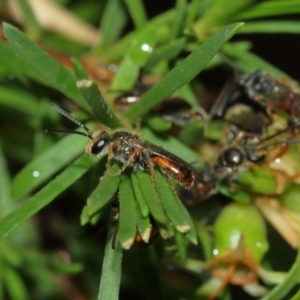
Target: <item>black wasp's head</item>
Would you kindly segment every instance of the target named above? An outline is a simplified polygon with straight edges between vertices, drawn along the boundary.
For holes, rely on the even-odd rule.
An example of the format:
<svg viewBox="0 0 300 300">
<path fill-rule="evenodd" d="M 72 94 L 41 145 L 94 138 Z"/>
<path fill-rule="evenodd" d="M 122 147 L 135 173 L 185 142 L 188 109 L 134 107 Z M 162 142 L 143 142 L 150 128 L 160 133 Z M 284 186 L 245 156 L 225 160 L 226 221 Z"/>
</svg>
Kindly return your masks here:
<svg viewBox="0 0 300 300">
<path fill-rule="evenodd" d="M 109 134 L 105 131 L 97 131 L 92 135 L 92 139 L 89 142 L 86 147 L 86 151 L 88 155 L 91 155 L 102 156 L 107 154 L 111 141 Z"/>
<path fill-rule="evenodd" d="M 255 98 L 259 95 L 265 95 L 270 94 L 273 90 L 273 79 L 271 75 L 269 73 L 256 70 L 247 74 L 241 75 L 238 80 L 239 84 L 241 84 L 245 89 L 251 98 Z"/>
<path fill-rule="evenodd" d="M 244 157 L 243 153 L 242 152 L 239 148 L 235 147 L 230 147 L 228 148 L 222 152 L 218 159 L 218 163 L 222 166 L 227 167 L 236 167 L 243 163 Z"/>
</svg>

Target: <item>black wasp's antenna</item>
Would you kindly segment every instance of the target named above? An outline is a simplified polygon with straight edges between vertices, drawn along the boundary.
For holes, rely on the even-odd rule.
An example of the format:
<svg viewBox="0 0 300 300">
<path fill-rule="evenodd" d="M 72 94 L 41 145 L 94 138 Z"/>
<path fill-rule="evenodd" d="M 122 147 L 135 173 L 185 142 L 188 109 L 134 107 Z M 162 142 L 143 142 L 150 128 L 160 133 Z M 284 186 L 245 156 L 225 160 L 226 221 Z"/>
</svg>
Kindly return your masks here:
<svg viewBox="0 0 300 300">
<path fill-rule="evenodd" d="M 300 127 L 300 123 L 296 123 L 278 132 L 263 139 L 258 143 L 256 144 L 261 146 L 258 149 L 260 150 L 265 149 L 271 146 L 280 145 L 293 144 L 300 143 L 300 141 L 299 139 L 289 140 L 277 141 L 269 143 L 264 145 L 263 143 L 276 137 L 282 134 L 297 128 L 298 127 Z"/>
<path fill-rule="evenodd" d="M 93 140 L 92 134 L 93 136 L 93 134 L 89 128 L 88 128 L 78 120 L 71 115 L 67 112 L 55 104 L 52 103 L 51 106 L 53 108 L 61 114 L 76 124 L 84 129 L 87 133 L 82 132 L 78 131 L 71 130 L 65 129 L 47 129 L 46 132 L 51 133 L 68 133 L 82 135 L 87 137 Z"/>
</svg>

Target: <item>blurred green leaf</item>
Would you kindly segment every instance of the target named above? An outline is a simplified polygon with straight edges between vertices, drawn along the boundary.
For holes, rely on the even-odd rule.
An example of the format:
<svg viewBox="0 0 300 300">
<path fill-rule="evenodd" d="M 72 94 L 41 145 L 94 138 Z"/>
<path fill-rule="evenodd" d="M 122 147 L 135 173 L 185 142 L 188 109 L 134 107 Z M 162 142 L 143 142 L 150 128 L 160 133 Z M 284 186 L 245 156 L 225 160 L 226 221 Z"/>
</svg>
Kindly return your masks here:
<svg viewBox="0 0 300 300">
<path fill-rule="evenodd" d="M 291 14 L 296 14 L 300 12 L 300 4 L 299 0 L 277 0 L 275 1 L 262 1 L 255 4 L 257 5 L 252 6 L 252 9 L 249 9 L 243 12 L 235 14 L 235 18 L 237 20 L 244 20 L 248 19 L 265 17 L 276 16 Z"/>
<path fill-rule="evenodd" d="M 62 66 L 60 63 L 44 51 L 20 31 L 16 28 L 4 22 L 3 27 L 5 36 L 12 49 L 18 57 L 20 57 L 31 70 L 44 80 L 44 82 L 63 93 L 84 108 L 88 110 L 88 106 L 79 92 L 76 86 L 76 80 L 73 74 Z"/>
<path fill-rule="evenodd" d="M 203 247 L 203 252 L 205 260 L 205 261 L 209 261 L 212 257 L 213 253 L 213 246 L 212 237 L 209 232 L 209 229 L 204 226 L 201 222 L 194 222 L 195 227 L 196 229 L 197 235 L 202 247 Z"/>
<path fill-rule="evenodd" d="M 140 0 L 125 0 L 125 3 L 132 19 L 136 29 L 140 29 L 144 27 L 145 26 L 147 22 L 147 18 L 145 8 L 143 2 Z"/>
<path fill-rule="evenodd" d="M 27 194 L 37 187 L 42 183 L 68 164 L 83 152 L 84 144 L 84 139 L 75 135 L 69 135 L 59 140 L 56 144 L 29 163 L 17 174 L 13 180 L 12 187 L 12 192 L 13 196 L 17 198 L 23 196 Z"/>
<path fill-rule="evenodd" d="M 278 300 L 283 299 L 294 286 L 295 284 L 299 282 L 300 274 L 300 244 L 299 242 L 298 249 L 298 253 L 295 261 L 287 276 L 284 281 L 272 289 L 272 291 L 262 298 L 260 299 L 263 300 Z"/>
<path fill-rule="evenodd" d="M 128 48 L 132 43 L 132 42 L 136 37 L 138 35 L 142 35 L 143 30 L 144 31 L 146 32 L 150 30 L 154 30 L 170 22 L 175 18 L 176 18 L 175 10 L 170 9 L 166 12 L 161 14 L 154 18 L 150 20 L 144 28 L 140 30 L 135 30 L 126 35 L 125 37 L 120 40 L 111 47 L 105 51 L 104 50 L 101 54 L 102 59 L 107 63 L 119 60 L 123 57 Z"/>
<path fill-rule="evenodd" d="M 23 75 L 29 76 L 28 77 L 40 82 L 43 82 L 42 78 L 34 71 L 28 68 L 25 62 L 20 58 L 12 51 L 12 47 L 9 45 L 5 43 L 0 41 L 0 59 L 1 67 L 5 69 L 7 73 L 8 72 L 18 76 Z"/>
<path fill-rule="evenodd" d="M 2 217 L 8 213 L 11 209 L 13 204 L 12 202 L 11 191 L 11 181 L 7 163 L 7 161 L 4 156 L 1 143 L 0 144 L 0 175 L 1 173 L 0 180 L 0 217 Z"/>
<path fill-rule="evenodd" d="M 164 45 L 155 49 L 154 50 L 148 61 L 145 66 L 145 69 L 150 69 L 163 60 L 164 60 L 168 61 L 173 59 L 176 58 L 183 49 L 186 43 L 186 39 L 184 38 L 180 38 L 176 40 L 172 40 L 171 42 L 166 45 Z"/>
<path fill-rule="evenodd" d="M 24 20 L 24 25 L 26 33 L 34 39 L 37 39 L 39 36 L 41 32 L 41 30 L 40 26 L 37 21 L 33 12 L 31 6 L 27 0 L 17 0 L 19 8 L 22 13 L 22 16 Z"/>
<path fill-rule="evenodd" d="M 20 276 L 20 273 L 15 270 L 14 270 L 8 266 L 4 267 L 6 268 L 2 268 L 2 272 L 6 273 L 5 274 L 5 277 L 4 277 L 6 289 L 8 293 L 10 298 L 14 300 L 23 300 L 30 299 L 30 295 L 28 293 L 26 288 L 25 283 Z"/>
<path fill-rule="evenodd" d="M 285 74 L 285 73 L 269 63 L 255 54 L 248 51 L 241 51 L 238 44 L 234 43 L 228 43 L 223 47 L 222 52 L 230 57 L 235 59 L 238 65 L 243 71 L 248 72 L 252 71 L 256 69 L 260 70 L 264 70 L 272 73 L 280 77 L 286 78 L 289 76 Z"/>
<path fill-rule="evenodd" d="M 102 35 L 99 43 L 94 46 L 93 51 L 95 54 L 102 50 L 106 49 L 113 44 L 121 34 L 124 29 L 127 20 L 127 16 L 122 1 L 118 0 L 111 0 L 106 2 L 107 3 L 103 12 L 103 16 L 100 22 L 100 28 Z"/>
<path fill-rule="evenodd" d="M 169 40 L 173 40 L 179 36 L 181 36 L 183 31 L 185 18 L 187 14 L 187 7 L 188 9 L 187 1 L 185 0 L 176 0 L 175 10 L 176 12 L 176 18 L 172 25 L 172 30 L 170 33 L 170 35 Z"/>
<path fill-rule="evenodd" d="M 119 288 L 121 277 L 122 248 L 120 244 L 117 243 L 115 249 L 112 249 L 112 245 L 114 233 L 114 227 L 112 225 L 109 230 L 106 244 L 105 249 L 104 261 L 103 262 L 101 279 L 100 284 L 100 288 L 97 300 L 115 300 L 119 298 Z"/>
<path fill-rule="evenodd" d="M 221 25 L 224 25 L 233 22 L 233 18 L 239 12 L 245 10 L 249 6 L 253 5 L 253 1 L 251 0 L 230 1 L 222 0 L 216 0 L 213 5 L 210 6 L 193 26 L 193 28 L 197 35 L 201 41 L 208 33 L 213 31 Z M 239 20 L 237 21 L 243 20 L 242 18 L 238 19 L 235 18 L 234 20 Z"/>
<path fill-rule="evenodd" d="M 131 90 L 139 78 L 141 69 L 147 62 L 151 56 L 154 48 L 158 40 L 157 33 L 157 29 L 150 29 L 147 31 L 143 31 L 133 39 L 120 64 L 116 75 L 111 85 L 111 90 L 117 90 L 124 91 Z"/>
<path fill-rule="evenodd" d="M 83 156 L 75 160 L 72 164 L 56 177 L 48 184 L 37 193 L 25 202 L 19 207 L 10 213 L 0 221 L 0 240 L 2 239 L 15 229 L 56 198 L 59 194 L 65 190 L 85 173 L 95 162 L 88 157 Z"/>
<path fill-rule="evenodd" d="M 201 141 L 202 138 L 203 140 L 205 128 L 205 121 L 201 120 L 196 120 L 198 121 L 191 122 L 189 123 L 181 129 L 178 137 L 184 144 L 188 145 L 192 145 L 197 143 Z"/>
<path fill-rule="evenodd" d="M 241 29 L 238 33 L 240 34 L 251 33 L 249 34 L 260 33 L 276 34 L 283 33 L 290 33 L 299 34 L 300 32 L 300 22 L 294 21 L 290 21 L 284 20 L 286 21 L 267 21 L 247 22 Z"/>
<path fill-rule="evenodd" d="M 24 113 L 28 114 L 30 116 L 34 116 L 36 108 L 38 104 L 38 99 L 33 95 L 23 90 L 16 88 L 10 88 L 2 86 L 0 86 L 0 105 L 2 105 L 16 110 L 16 109 L 20 110 Z"/>
</svg>

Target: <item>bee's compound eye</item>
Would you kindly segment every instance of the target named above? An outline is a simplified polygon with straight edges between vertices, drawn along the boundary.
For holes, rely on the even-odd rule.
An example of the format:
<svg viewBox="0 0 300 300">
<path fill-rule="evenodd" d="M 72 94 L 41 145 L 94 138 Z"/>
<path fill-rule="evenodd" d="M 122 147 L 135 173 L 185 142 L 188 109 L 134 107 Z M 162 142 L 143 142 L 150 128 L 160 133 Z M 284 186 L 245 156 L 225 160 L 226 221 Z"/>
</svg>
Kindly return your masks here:
<svg viewBox="0 0 300 300">
<path fill-rule="evenodd" d="M 91 154 L 98 155 L 104 155 L 107 153 L 108 149 L 108 148 L 110 141 L 109 137 L 107 133 L 102 133 L 99 139 L 95 140 L 90 150 Z"/>
</svg>

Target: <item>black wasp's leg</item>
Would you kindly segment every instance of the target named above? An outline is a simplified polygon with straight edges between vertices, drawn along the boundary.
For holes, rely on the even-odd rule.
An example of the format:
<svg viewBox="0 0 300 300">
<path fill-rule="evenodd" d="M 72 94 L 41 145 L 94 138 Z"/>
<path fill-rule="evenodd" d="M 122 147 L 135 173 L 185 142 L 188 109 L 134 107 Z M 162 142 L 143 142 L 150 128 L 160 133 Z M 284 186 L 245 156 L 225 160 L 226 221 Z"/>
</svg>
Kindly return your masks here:
<svg viewBox="0 0 300 300">
<path fill-rule="evenodd" d="M 231 79 L 231 80 L 227 82 L 221 91 L 219 95 L 209 113 L 209 117 L 212 119 L 217 118 L 222 118 L 224 115 L 230 103 L 234 102 L 240 94 L 241 93 L 239 84 L 235 79 Z"/>
</svg>

